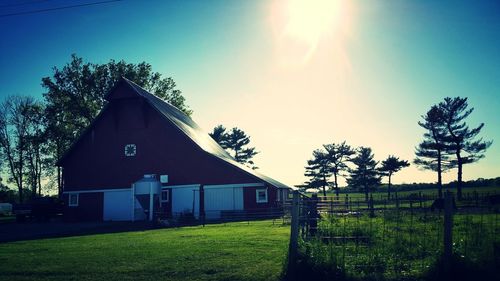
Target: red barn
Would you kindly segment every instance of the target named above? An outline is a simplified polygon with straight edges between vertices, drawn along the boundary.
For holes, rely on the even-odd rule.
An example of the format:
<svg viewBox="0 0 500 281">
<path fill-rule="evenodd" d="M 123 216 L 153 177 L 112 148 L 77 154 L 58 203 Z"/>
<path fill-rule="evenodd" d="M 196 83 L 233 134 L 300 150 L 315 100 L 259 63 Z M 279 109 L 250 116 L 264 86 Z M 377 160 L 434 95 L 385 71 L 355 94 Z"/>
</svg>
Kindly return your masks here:
<svg viewBox="0 0 500 281">
<path fill-rule="evenodd" d="M 263 211 L 279 206 L 287 195 L 289 187 L 238 163 L 190 118 L 173 106 L 163 101 L 129 80 L 122 78 L 106 96 L 108 103 L 80 137 L 57 163 L 62 169 L 64 198 L 66 203 L 66 216 L 75 220 L 137 220 L 152 219 L 153 211 L 162 213 L 167 216 L 177 216 L 183 213 L 188 213 L 196 217 L 205 214 L 208 219 L 217 219 L 232 212 L 243 213 Z"/>
</svg>

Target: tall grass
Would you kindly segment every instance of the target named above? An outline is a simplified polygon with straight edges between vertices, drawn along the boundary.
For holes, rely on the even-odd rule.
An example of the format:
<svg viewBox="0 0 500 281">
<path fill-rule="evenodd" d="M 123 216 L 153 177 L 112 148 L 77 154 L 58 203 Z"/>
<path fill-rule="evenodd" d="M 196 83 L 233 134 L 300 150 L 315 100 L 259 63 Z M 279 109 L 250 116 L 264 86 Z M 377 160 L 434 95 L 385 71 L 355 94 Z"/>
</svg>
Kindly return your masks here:
<svg viewBox="0 0 500 281">
<path fill-rule="evenodd" d="M 305 240 L 302 245 L 302 257 L 300 261 L 303 266 L 308 266 L 309 274 L 319 275 L 317 280 L 327 280 L 319 277 L 334 276 L 357 280 L 418 280 L 431 279 L 444 276 L 439 267 L 443 250 L 443 219 L 441 213 L 422 212 L 395 209 L 377 211 L 375 218 L 364 214 L 353 213 L 342 216 L 336 215 L 326 215 L 319 221 L 317 235 Z M 455 264 L 461 264 L 461 268 L 468 268 L 475 273 L 481 267 L 480 272 L 490 272 L 495 270 L 493 265 L 500 259 L 500 220 L 498 213 L 459 213 L 454 216 L 453 237 L 453 250 L 455 254 Z M 484 269 L 483 264 L 492 266 L 490 271 Z"/>
</svg>

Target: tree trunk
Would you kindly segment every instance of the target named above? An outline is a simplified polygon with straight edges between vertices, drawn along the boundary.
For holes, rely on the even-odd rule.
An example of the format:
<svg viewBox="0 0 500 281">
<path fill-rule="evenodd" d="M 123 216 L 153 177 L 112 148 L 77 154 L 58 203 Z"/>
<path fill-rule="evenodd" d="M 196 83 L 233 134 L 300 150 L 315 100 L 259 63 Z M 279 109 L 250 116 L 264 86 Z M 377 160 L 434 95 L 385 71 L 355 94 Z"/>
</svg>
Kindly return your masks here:
<svg viewBox="0 0 500 281">
<path fill-rule="evenodd" d="M 62 192 L 61 175 L 61 168 L 59 165 L 57 168 L 57 176 L 58 192 L 58 198 L 61 199 L 62 199 L 62 194 L 63 190 Z"/>
<path fill-rule="evenodd" d="M 20 203 L 23 203 L 24 198 L 23 197 L 23 163 L 24 159 L 23 154 L 23 144 L 22 140 L 19 140 L 19 164 L 19 176 L 18 174 L 19 182 L 19 186 L 18 184 L 19 190 L 19 197 Z"/>
<path fill-rule="evenodd" d="M 462 175 L 463 161 L 460 154 L 460 150 L 457 150 L 456 154 L 457 158 L 457 199 L 460 200 L 462 199 Z"/>
<path fill-rule="evenodd" d="M 390 200 L 391 186 L 391 175 L 389 172 L 388 179 L 388 188 L 387 192 L 388 190 L 387 196 L 388 200 Z"/>
<path fill-rule="evenodd" d="M 337 200 L 339 197 L 339 191 L 337 179 L 337 175 L 338 174 L 334 173 L 335 187 Z"/>
<path fill-rule="evenodd" d="M 437 161 L 438 161 L 437 165 L 438 181 L 438 196 L 439 198 L 443 198 L 442 187 L 442 173 L 441 152 L 442 151 L 438 150 L 438 157 Z"/>
</svg>

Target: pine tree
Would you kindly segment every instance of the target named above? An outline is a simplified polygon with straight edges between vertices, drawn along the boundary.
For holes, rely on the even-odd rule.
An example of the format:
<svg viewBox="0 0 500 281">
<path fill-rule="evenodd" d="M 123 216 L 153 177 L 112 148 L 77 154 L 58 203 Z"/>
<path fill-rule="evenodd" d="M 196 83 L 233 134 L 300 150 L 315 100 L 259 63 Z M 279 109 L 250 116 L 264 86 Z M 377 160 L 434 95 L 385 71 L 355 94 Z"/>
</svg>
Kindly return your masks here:
<svg viewBox="0 0 500 281">
<path fill-rule="evenodd" d="M 382 174 L 383 175 L 388 177 L 388 188 L 387 193 L 388 199 L 390 198 L 391 186 L 391 179 L 393 174 L 399 171 L 403 168 L 410 166 L 409 162 L 405 160 L 400 160 L 399 157 L 398 157 L 391 155 L 388 158 L 382 161 L 380 169 L 379 169 Z"/>
<path fill-rule="evenodd" d="M 456 97 L 454 98 L 446 97 L 443 102 L 439 103 L 439 108 L 442 113 L 441 117 L 447 133 L 446 137 L 447 149 L 455 154 L 456 158 L 457 176 L 457 195 L 458 199 L 462 199 L 462 183 L 463 165 L 473 163 L 483 158 L 484 158 L 484 153 L 492 143 L 491 141 L 483 141 L 483 138 L 475 139 L 484 126 L 484 122 L 471 130 L 464 120 L 473 112 L 474 108 L 468 109 L 468 105 L 467 98 Z"/>
<path fill-rule="evenodd" d="M 415 153 L 416 157 L 413 162 L 415 164 L 425 170 L 437 171 L 438 196 L 442 199 L 442 173 L 453 167 L 454 162 L 450 160 L 445 140 L 446 136 L 446 129 L 443 122 L 443 113 L 441 109 L 434 105 L 426 114 L 422 116 L 423 121 L 418 121 L 418 125 L 427 130 L 423 135 L 424 139 L 415 149 Z"/>
<path fill-rule="evenodd" d="M 253 169 L 257 169 L 252 159 L 258 153 L 254 147 L 247 147 L 250 142 L 250 137 L 242 130 L 236 127 L 232 128 L 228 133 L 223 125 L 219 125 L 215 127 L 210 135 L 220 146 L 228 151 L 233 157 L 236 161 L 242 164 L 247 165 Z"/>
<path fill-rule="evenodd" d="M 349 186 L 356 187 L 363 189 L 365 193 L 365 199 L 368 203 L 369 194 L 373 189 L 375 187 L 379 185 L 381 180 L 377 167 L 378 162 L 374 160 L 374 156 L 370 147 L 360 147 L 357 151 L 357 155 L 351 161 L 356 167 L 350 171 L 350 176 L 347 180 Z"/>
<path fill-rule="evenodd" d="M 310 179 L 304 184 L 309 188 L 318 189 L 322 188 L 323 194 L 326 197 L 326 188 L 331 184 L 328 180 L 332 174 L 328 154 L 320 149 L 318 149 L 313 151 L 313 159 L 307 161 L 305 176 Z"/>
<path fill-rule="evenodd" d="M 337 197 L 339 197 L 338 176 L 342 176 L 342 172 L 347 171 L 348 169 L 347 162 L 349 162 L 351 157 L 355 152 L 344 140 L 342 143 L 336 144 L 335 143 L 323 145 L 323 146 L 326 151 L 330 168 L 331 173 L 333 174 L 334 180 L 333 182 Z"/>
<path fill-rule="evenodd" d="M 217 125 L 209 135 L 219 144 L 222 148 L 227 149 L 227 135 L 226 128 L 222 125 Z"/>
</svg>

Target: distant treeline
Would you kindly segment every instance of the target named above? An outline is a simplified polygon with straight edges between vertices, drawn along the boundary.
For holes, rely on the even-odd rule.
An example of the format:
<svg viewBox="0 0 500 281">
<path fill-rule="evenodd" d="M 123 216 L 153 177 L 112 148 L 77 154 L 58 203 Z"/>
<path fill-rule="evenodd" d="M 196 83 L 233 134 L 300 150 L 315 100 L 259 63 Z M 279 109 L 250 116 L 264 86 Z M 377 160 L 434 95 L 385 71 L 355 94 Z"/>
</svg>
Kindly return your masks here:
<svg viewBox="0 0 500 281">
<path fill-rule="evenodd" d="M 463 181 L 462 186 L 466 188 L 481 187 L 500 187 L 500 176 L 495 178 L 491 178 L 487 179 L 482 178 L 474 179 L 476 180 Z M 393 184 L 391 189 L 399 191 L 406 191 L 426 189 L 436 189 L 439 185 L 436 183 L 412 183 L 406 184 Z M 445 188 L 449 188 L 454 189 L 458 185 L 457 181 L 453 181 L 442 185 Z M 359 189 L 347 187 L 348 188 L 342 189 L 346 192 L 359 192 Z M 383 185 L 376 189 L 381 192 L 385 192 L 387 189 L 387 185 Z"/>
</svg>

